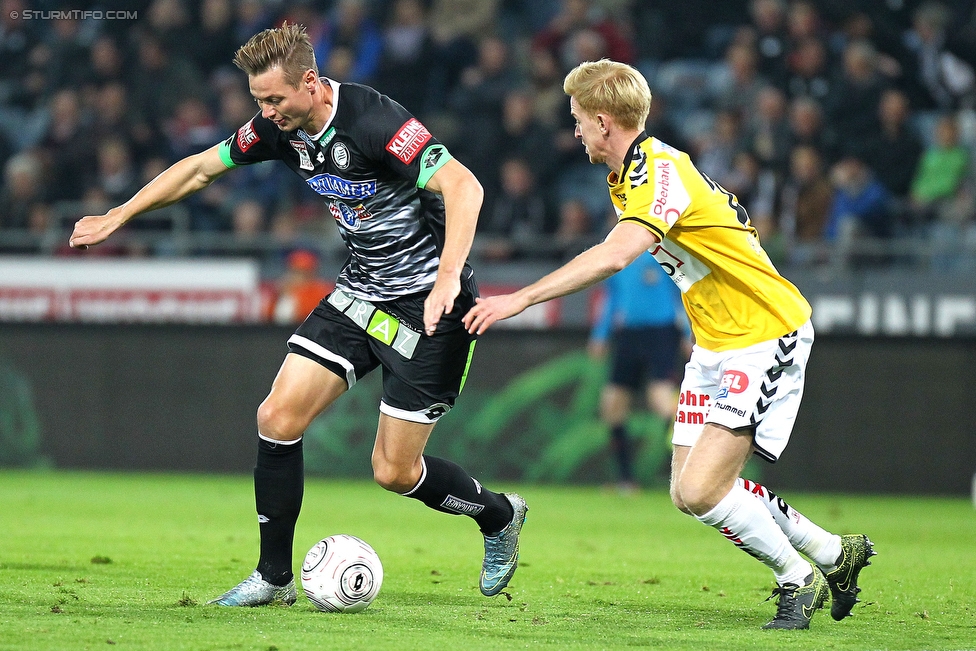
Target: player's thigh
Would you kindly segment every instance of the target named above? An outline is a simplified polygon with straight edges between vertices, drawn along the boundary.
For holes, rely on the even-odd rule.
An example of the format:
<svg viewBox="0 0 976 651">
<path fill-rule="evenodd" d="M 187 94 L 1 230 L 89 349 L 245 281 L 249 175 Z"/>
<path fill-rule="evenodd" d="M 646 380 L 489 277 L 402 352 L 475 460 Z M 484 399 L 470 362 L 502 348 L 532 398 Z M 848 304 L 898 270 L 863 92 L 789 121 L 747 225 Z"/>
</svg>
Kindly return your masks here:
<svg viewBox="0 0 976 651">
<path fill-rule="evenodd" d="M 738 477 L 753 451 L 752 442 L 752 431 L 748 429 L 732 430 L 720 425 L 709 423 L 704 428 L 695 445 L 688 450 L 681 467 L 681 480 L 683 485 L 687 484 L 724 486 L 730 488 Z"/>
<path fill-rule="evenodd" d="M 430 336 L 423 335 L 409 358 L 380 343 L 373 344 L 373 351 L 382 360 L 383 374 L 383 390 L 380 406 L 380 418 L 372 457 L 374 478 L 382 487 L 401 493 L 411 490 L 420 479 L 422 470 L 421 456 L 435 423 L 452 409 L 463 386 L 475 341 L 463 328 L 456 328 Z"/>
<path fill-rule="evenodd" d="M 266 436 L 285 440 L 297 438 L 313 419 L 360 379 L 377 367 L 380 361 L 372 355 L 365 332 L 327 301 L 323 300 L 312 312 L 288 340 L 289 353 L 268 397 L 259 410 L 259 427 Z"/>
<path fill-rule="evenodd" d="M 403 420 L 381 413 L 379 419 L 372 455 L 372 465 L 375 480 L 385 487 L 402 492 L 408 491 L 419 481 L 422 470 L 421 460 L 425 446 L 434 427 L 434 423 L 421 423 Z"/>
<path fill-rule="evenodd" d="M 753 451 L 753 433 L 750 429 L 732 430 L 720 425 L 708 423 L 703 429 L 698 439 L 688 452 L 681 468 L 676 489 L 683 504 L 696 515 L 701 515 L 712 509 L 728 494 Z"/>
<path fill-rule="evenodd" d="M 335 372 L 308 358 L 294 353 L 288 353 L 272 385 L 271 391 L 259 409 L 258 415 L 259 429 L 264 436 L 284 440 L 294 439 L 301 435 L 314 418 L 335 401 L 348 388 L 345 379 L 339 376 Z"/>
</svg>

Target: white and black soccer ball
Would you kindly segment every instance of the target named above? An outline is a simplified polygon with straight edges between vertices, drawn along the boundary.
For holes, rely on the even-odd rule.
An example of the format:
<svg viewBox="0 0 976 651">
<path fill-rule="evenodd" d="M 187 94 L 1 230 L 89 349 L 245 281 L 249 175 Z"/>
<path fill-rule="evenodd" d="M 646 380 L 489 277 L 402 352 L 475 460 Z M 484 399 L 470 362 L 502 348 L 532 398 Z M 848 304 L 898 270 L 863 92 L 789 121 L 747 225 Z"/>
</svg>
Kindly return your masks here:
<svg viewBox="0 0 976 651">
<path fill-rule="evenodd" d="M 304 592 L 317 609 L 327 612 L 345 612 L 352 613 L 364 610 L 377 596 L 383 580 L 383 569 L 379 557 L 368 543 L 351 535 L 340 534 L 323 539 L 311 548 L 304 559 L 301 574 L 301 581 Z"/>
</svg>

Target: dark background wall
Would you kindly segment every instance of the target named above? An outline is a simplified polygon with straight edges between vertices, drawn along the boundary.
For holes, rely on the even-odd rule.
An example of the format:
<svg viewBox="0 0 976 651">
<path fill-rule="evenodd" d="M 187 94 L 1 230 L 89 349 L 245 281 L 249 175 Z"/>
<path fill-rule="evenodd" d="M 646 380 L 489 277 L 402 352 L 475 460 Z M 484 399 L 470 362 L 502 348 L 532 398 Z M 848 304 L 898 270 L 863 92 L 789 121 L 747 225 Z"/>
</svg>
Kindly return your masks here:
<svg viewBox="0 0 976 651">
<path fill-rule="evenodd" d="M 793 437 L 782 460 L 764 471 L 771 484 L 823 490 L 842 489 L 929 493 L 968 493 L 976 467 L 976 412 L 972 392 L 976 370 L 976 341 L 969 339 L 819 338 L 814 345 L 803 402 Z"/>
<path fill-rule="evenodd" d="M 2 324 L 0 328 L 0 369 L 27 387 L 40 430 L 37 458 L 59 468 L 250 472 L 254 461 L 255 409 L 264 397 L 285 353 L 289 329 L 268 327 L 104 326 Z M 819 338 L 814 348 L 803 406 L 789 447 L 777 465 L 759 464 L 764 479 L 780 489 L 966 494 L 976 467 L 976 440 L 971 393 L 976 374 L 976 341 L 965 339 Z M 579 384 L 576 377 L 559 380 L 585 345 L 585 332 L 493 331 L 479 341 L 474 365 L 461 401 L 481 408 L 477 413 L 457 408 L 434 433 L 449 456 L 458 456 L 476 447 L 457 440 L 491 413 L 490 397 L 503 392 L 515 379 L 553 360 L 546 377 L 530 381 L 564 385 Z M 560 417 L 569 409 L 559 392 L 541 388 L 534 408 L 507 425 L 516 432 L 538 432 L 540 423 Z M 376 423 L 376 397 L 361 400 L 345 395 L 345 415 L 367 447 Z M 525 474 L 509 465 L 487 472 L 513 479 L 553 476 L 543 473 Z M 574 472 L 568 480 L 600 480 L 599 470 Z M 379 389 L 364 382 L 353 390 L 363 395 Z M 0 430 L 0 436 L 12 436 L 9 414 Z M 368 456 L 358 467 L 368 472 Z M 578 394 L 573 408 L 581 409 Z"/>
<path fill-rule="evenodd" d="M 169 326 L 4 325 L 0 326 L 0 358 L 6 358 L 29 381 L 42 428 L 41 454 L 60 468 L 161 469 L 243 471 L 253 467 L 256 408 L 267 392 L 286 350 L 286 332 L 270 329 Z"/>
</svg>

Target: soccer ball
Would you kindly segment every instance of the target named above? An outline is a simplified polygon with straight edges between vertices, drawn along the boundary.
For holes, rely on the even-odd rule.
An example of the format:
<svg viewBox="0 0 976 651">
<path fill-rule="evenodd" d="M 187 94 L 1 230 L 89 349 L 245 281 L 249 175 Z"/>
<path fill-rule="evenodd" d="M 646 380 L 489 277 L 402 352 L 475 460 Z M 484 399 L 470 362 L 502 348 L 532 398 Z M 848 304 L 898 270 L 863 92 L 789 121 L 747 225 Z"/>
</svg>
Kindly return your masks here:
<svg viewBox="0 0 976 651">
<path fill-rule="evenodd" d="M 377 596 L 383 580 L 383 568 L 378 556 L 369 544 L 354 536 L 342 534 L 323 539 L 310 549 L 304 560 L 301 573 L 301 581 L 304 592 L 317 609 L 327 612 L 358 612 L 364 610 Z"/>
</svg>

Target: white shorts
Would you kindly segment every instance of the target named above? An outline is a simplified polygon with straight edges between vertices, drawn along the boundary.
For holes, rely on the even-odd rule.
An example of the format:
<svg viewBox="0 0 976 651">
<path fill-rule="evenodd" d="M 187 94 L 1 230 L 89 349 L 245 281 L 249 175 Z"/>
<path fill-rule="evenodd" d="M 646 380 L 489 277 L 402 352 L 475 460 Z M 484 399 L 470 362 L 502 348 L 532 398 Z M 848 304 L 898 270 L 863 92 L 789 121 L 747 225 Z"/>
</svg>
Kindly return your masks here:
<svg viewBox="0 0 976 651">
<path fill-rule="evenodd" d="M 813 325 L 809 321 L 796 331 L 778 339 L 760 343 L 742 349 L 720 352 L 709 351 L 696 346 L 685 368 L 672 440 L 673 445 L 694 446 L 706 423 L 714 423 L 732 429 L 755 428 L 754 444 L 758 455 L 771 462 L 776 461 L 788 443 L 802 397 L 806 366 L 814 339 Z"/>
</svg>

